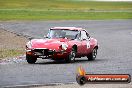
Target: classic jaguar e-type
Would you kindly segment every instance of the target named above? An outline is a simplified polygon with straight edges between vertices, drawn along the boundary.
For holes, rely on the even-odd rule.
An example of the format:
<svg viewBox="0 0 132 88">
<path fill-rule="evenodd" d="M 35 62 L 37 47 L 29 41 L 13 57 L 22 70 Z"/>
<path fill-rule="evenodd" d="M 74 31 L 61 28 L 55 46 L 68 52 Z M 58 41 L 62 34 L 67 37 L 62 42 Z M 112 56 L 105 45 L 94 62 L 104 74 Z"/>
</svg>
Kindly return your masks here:
<svg viewBox="0 0 132 88">
<path fill-rule="evenodd" d="M 71 27 L 52 27 L 54 28 L 50 28 L 48 33 L 46 37 L 41 39 L 33 39 L 28 42 L 27 41 L 26 48 L 26 58 L 27 62 L 31 64 L 36 62 L 37 60 L 37 58 L 47 59 L 58 60 L 65 60 L 67 62 L 74 62 L 76 57 L 78 58 L 82 57 L 87 56 L 88 60 L 95 60 L 97 53 L 98 47 L 98 43 L 96 39 L 91 37 L 90 36 L 88 32 L 84 29 L 83 28 Z"/>
</svg>

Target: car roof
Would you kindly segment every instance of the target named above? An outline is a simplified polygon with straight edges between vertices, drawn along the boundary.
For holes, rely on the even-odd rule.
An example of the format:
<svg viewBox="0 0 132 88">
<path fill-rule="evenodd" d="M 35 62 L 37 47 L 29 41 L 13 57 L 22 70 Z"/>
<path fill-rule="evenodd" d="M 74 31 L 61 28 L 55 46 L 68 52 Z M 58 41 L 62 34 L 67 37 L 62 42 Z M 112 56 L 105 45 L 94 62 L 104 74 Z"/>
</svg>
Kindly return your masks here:
<svg viewBox="0 0 132 88">
<path fill-rule="evenodd" d="M 75 27 L 54 27 L 50 29 L 54 29 L 65 30 L 79 30 L 77 31 L 86 30 L 81 28 Z"/>
</svg>

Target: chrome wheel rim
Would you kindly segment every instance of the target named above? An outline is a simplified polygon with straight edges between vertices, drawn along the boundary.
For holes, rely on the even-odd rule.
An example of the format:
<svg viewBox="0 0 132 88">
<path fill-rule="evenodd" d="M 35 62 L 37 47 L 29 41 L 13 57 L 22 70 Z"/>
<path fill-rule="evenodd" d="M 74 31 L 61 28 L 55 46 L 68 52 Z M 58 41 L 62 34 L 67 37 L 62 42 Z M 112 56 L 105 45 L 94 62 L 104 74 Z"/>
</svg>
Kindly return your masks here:
<svg viewBox="0 0 132 88">
<path fill-rule="evenodd" d="M 97 49 L 94 49 L 92 54 L 94 59 L 95 58 L 96 58 L 97 53 Z"/>
<path fill-rule="evenodd" d="M 72 62 L 75 58 L 75 53 L 76 52 L 72 51 L 70 57 L 71 55 L 71 57 Z"/>
</svg>

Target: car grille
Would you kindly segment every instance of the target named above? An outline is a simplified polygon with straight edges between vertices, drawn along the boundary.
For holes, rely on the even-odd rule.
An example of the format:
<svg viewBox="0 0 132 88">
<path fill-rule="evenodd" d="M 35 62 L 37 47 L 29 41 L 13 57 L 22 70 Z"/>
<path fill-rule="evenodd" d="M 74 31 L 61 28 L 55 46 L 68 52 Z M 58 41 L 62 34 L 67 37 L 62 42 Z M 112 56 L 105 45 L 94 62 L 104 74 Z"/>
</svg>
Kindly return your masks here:
<svg viewBox="0 0 132 88">
<path fill-rule="evenodd" d="M 49 55 L 53 55 L 53 51 L 48 49 L 34 49 L 34 53 L 37 55 L 43 55 L 48 56 Z"/>
</svg>

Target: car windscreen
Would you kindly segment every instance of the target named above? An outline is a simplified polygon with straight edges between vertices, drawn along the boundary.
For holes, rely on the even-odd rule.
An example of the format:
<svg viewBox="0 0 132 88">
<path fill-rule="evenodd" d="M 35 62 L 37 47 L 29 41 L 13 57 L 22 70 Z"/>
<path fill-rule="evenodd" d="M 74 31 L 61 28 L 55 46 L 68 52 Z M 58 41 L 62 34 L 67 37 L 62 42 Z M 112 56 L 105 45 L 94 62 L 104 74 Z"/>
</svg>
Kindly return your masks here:
<svg viewBox="0 0 132 88">
<path fill-rule="evenodd" d="M 78 31 L 77 30 L 73 30 L 59 29 L 50 29 L 49 34 L 48 32 L 48 37 L 51 38 L 62 38 L 75 39 L 78 34 Z"/>
</svg>

